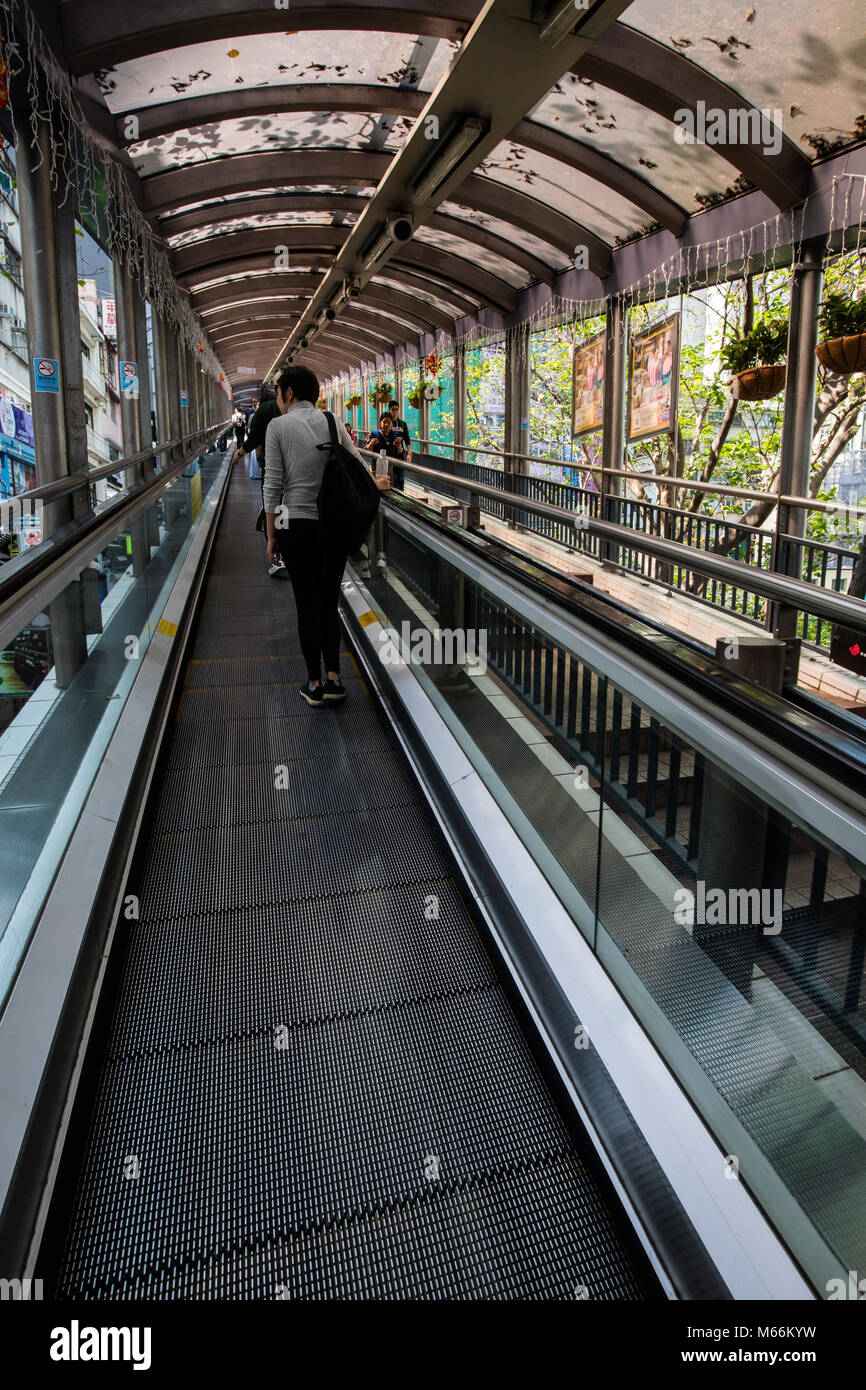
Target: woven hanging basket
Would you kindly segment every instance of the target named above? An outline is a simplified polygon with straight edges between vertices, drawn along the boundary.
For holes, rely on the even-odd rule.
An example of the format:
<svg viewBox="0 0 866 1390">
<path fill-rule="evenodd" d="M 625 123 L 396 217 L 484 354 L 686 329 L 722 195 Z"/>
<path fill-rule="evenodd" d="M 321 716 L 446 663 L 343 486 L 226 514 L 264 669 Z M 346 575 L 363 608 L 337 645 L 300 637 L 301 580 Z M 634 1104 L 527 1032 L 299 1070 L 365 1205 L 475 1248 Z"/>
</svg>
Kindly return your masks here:
<svg viewBox="0 0 866 1390">
<path fill-rule="evenodd" d="M 733 393 L 739 399 L 745 401 L 753 401 L 769 399 L 777 395 L 784 388 L 786 379 L 786 364 L 769 366 L 765 365 L 747 369 L 735 375 L 733 384 Z"/>
<path fill-rule="evenodd" d="M 839 375 L 849 375 L 866 370 L 866 332 L 841 337 L 818 344 L 813 351 L 824 368 Z"/>
</svg>

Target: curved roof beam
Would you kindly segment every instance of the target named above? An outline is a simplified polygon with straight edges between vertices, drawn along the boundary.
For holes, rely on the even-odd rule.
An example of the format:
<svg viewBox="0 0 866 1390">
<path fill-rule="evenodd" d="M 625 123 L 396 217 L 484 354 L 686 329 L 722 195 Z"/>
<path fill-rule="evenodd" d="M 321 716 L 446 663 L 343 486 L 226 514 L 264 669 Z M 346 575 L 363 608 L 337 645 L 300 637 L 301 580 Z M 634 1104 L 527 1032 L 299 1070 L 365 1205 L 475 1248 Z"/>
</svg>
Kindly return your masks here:
<svg viewBox="0 0 866 1390">
<path fill-rule="evenodd" d="M 740 94 L 681 54 L 619 22 L 597 38 L 594 44 L 572 67 L 572 72 L 628 97 L 671 121 L 675 112 L 687 108 L 696 109 L 698 100 L 724 111 L 754 109 Z M 735 142 L 712 147 L 782 209 L 804 201 L 808 187 L 810 162 L 787 137 L 783 136 L 778 154 L 766 154 L 760 145 Z"/>
<path fill-rule="evenodd" d="M 210 295 L 221 295 L 231 289 L 233 299 L 238 297 L 238 287 L 247 284 L 253 287 L 253 294 L 261 294 L 265 285 L 276 282 L 277 278 L 291 272 L 273 270 L 273 256 L 259 255 L 230 263 L 222 274 L 238 277 L 222 282 L 202 291 L 196 289 L 196 283 L 206 283 L 222 277 L 208 270 L 186 277 L 196 310 Z M 476 313 L 482 302 L 481 297 L 469 298 L 466 293 L 471 287 L 463 285 L 459 291 L 451 281 L 445 280 L 428 265 L 421 272 L 411 271 L 404 266 L 389 275 L 388 279 L 397 279 L 405 290 L 410 287 L 418 290 L 421 295 L 434 295 L 443 302 L 454 305 L 456 316 Z M 392 292 L 390 287 L 379 284 L 375 278 L 369 282 L 379 293 L 388 294 Z M 324 276 L 317 278 L 317 287 L 321 285 Z"/>
<path fill-rule="evenodd" d="M 295 295 L 295 289 L 314 290 L 320 281 L 318 277 L 293 276 L 290 271 L 274 272 L 270 275 L 254 276 L 213 286 L 194 297 L 194 309 L 202 315 L 205 329 L 211 321 L 210 313 L 234 305 L 237 313 L 254 312 L 254 300 L 276 302 L 278 298 L 287 305 L 298 306 L 306 303 L 308 296 Z M 376 306 L 388 312 L 396 312 L 404 321 L 411 322 L 422 332 L 432 332 L 436 329 L 451 333 L 456 318 L 463 312 L 471 312 L 473 307 L 469 300 L 456 306 L 452 315 L 440 310 L 429 301 L 433 287 L 424 281 L 425 288 L 414 294 L 378 285 L 370 280 L 358 303 L 364 306 Z M 408 278 L 403 271 L 401 279 Z"/>
<path fill-rule="evenodd" d="M 341 312 L 335 322 L 339 324 L 351 325 L 357 323 L 362 326 L 367 326 L 375 330 L 381 330 L 389 324 L 395 325 L 397 330 L 405 334 L 404 341 L 416 339 L 429 330 L 417 322 L 407 322 L 405 316 L 396 311 L 376 310 L 358 301 L 353 301 L 351 305 Z"/>
<path fill-rule="evenodd" d="M 271 318 L 250 329 L 238 327 L 235 332 L 232 325 L 227 325 L 223 331 L 214 335 L 214 344 L 221 344 L 240 339 L 253 339 L 257 341 L 264 341 L 285 336 L 288 326 L 286 320 Z M 381 331 L 381 325 L 374 325 L 373 330 L 369 331 L 361 324 L 357 329 L 348 325 L 335 325 L 320 331 L 316 338 L 316 343 L 333 335 L 336 328 L 343 328 L 342 338 L 363 343 L 377 353 L 389 352 L 392 348 L 392 342 L 389 336 Z"/>
<path fill-rule="evenodd" d="M 267 297 L 273 293 L 284 294 L 288 297 L 307 297 L 315 291 L 321 281 L 322 276 L 285 270 L 279 272 L 275 271 L 270 275 L 247 276 L 213 285 L 207 290 L 193 291 L 194 307 L 198 313 L 209 308 L 249 297 Z M 296 290 L 301 292 L 299 296 L 294 295 Z"/>
<path fill-rule="evenodd" d="M 341 322 L 326 326 L 315 337 L 315 343 L 321 342 L 325 347 L 331 342 L 357 343 L 363 346 L 374 355 L 392 354 L 396 345 L 395 340 L 380 332 L 352 326 Z"/>
<path fill-rule="evenodd" d="M 232 324 L 271 322 L 278 318 L 282 323 L 299 318 L 299 311 L 292 312 L 286 308 L 286 300 L 274 298 L 244 307 L 240 306 L 232 310 L 221 311 L 216 315 L 203 320 L 204 326 L 209 335 L 218 330 Z"/>
<path fill-rule="evenodd" d="M 479 298 L 471 298 L 464 292 L 471 288 L 463 285 L 459 291 L 452 285 L 444 284 L 441 279 L 428 271 L 424 273 L 409 272 L 404 266 L 398 274 L 389 275 L 388 279 L 399 279 L 404 289 L 416 289 L 421 294 L 427 296 L 434 294 L 443 302 L 454 308 L 455 318 L 476 312 L 480 305 Z M 371 287 L 380 295 L 393 293 L 391 287 L 381 284 L 379 278 L 379 271 L 370 279 L 363 293 Z"/>
<path fill-rule="evenodd" d="M 393 347 L 376 344 L 365 343 L 358 335 L 346 336 L 331 334 L 323 344 L 323 348 L 327 349 L 331 346 L 345 350 L 349 355 L 354 354 L 357 362 L 374 362 L 376 358 L 385 356 L 393 357 L 394 353 Z M 300 358 L 305 350 L 299 346 L 292 351 L 292 357 Z"/>
<path fill-rule="evenodd" d="M 142 181 L 145 210 L 152 216 L 192 202 L 203 202 L 223 196 L 292 185 L 332 184 L 365 187 L 378 184 L 389 167 L 392 156 L 378 152 L 335 149 L 309 149 L 263 154 L 234 155 L 195 163 L 148 177 Z M 456 191 L 448 195 L 450 200 L 500 218 L 571 255 L 577 244 L 588 245 L 590 258 L 609 272 L 610 249 L 596 236 L 539 201 L 494 180 L 471 174 Z M 232 216 L 232 204 L 226 204 L 226 217 Z M 365 212 L 371 200 L 364 200 Z"/>
<path fill-rule="evenodd" d="M 418 296 L 376 285 L 371 280 L 362 292 L 360 299 L 355 301 L 360 307 L 384 313 L 396 313 L 405 322 L 411 323 L 419 332 L 433 332 L 436 328 L 448 333 L 452 332 L 457 315 L 450 316 L 441 311 L 426 300 Z"/>
<path fill-rule="evenodd" d="M 324 381 L 349 369 L 347 362 L 342 357 L 324 356 L 315 353 L 310 350 L 305 350 L 301 355 L 301 360 L 304 365 L 309 365 L 319 378 L 321 385 Z"/>
<path fill-rule="evenodd" d="M 256 301 L 234 302 L 210 312 L 209 316 L 202 319 L 203 325 L 206 331 L 223 327 L 230 322 L 255 322 L 261 312 L 268 317 L 280 316 L 285 319 L 293 319 L 301 313 L 300 302 L 295 303 L 293 308 L 290 301 L 279 297 Z"/>
<path fill-rule="evenodd" d="M 260 0 L 225 0 L 216 7 L 211 0 L 185 0 L 183 7 L 161 0 L 144 7 L 105 5 L 104 0 L 67 0 L 61 11 L 66 61 L 72 73 L 79 75 L 145 55 L 202 42 L 268 32 L 283 34 L 285 22 L 291 22 L 294 30 L 323 30 L 338 29 L 425 35 L 461 40 L 475 19 L 481 5 L 474 0 L 436 0 L 435 13 L 430 12 L 429 0 L 400 0 L 391 6 L 384 0 L 352 0 L 352 4 L 331 5 L 326 1 L 299 0 L 289 11 L 263 7 Z"/>
<path fill-rule="evenodd" d="M 274 263 L 274 229 L 259 228 L 254 230 L 218 235 L 179 249 L 172 256 L 176 278 L 183 284 L 191 284 L 193 276 L 203 280 L 215 278 L 220 272 L 228 273 L 233 269 L 250 268 L 249 260 L 258 254 L 259 260 L 256 268 L 266 268 Z M 468 259 L 413 240 L 398 250 L 394 260 L 423 271 L 427 265 L 442 278 L 458 287 L 464 285 L 478 294 L 481 301 L 496 309 L 509 311 L 515 307 L 517 293 L 508 285 Z M 278 244 L 299 249 L 304 259 L 309 259 L 305 248 L 325 245 L 336 250 L 343 246 L 347 229 L 339 227 L 309 225 L 279 228 Z"/>
<path fill-rule="evenodd" d="M 407 266 L 423 273 L 428 269 L 436 274 L 444 281 L 458 288 L 463 285 L 477 292 L 488 305 L 500 312 L 512 312 L 516 306 L 517 291 L 492 275 L 461 256 L 444 251 L 431 245 L 414 240 L 398 248 L 389 263 L 398 279 L 397 267 Z"/>
<path fill-rule="evenodd" d="M 352 332 L 356 323 L 358 328 L 368 328 L 371 332 L 385 338 L 387 343 L 399 343 L 416 342 L 421 335 L 417 328 L 405 323 L 393 314 L 379 314 L 354 308 L 347 313 L 342 313 L 334 322 L 333 328 L 345 328 Z M 401 336 L 394 338 L 387 333 L 389 328 Z"/>
<path fill-rule="evenodd" d="M 162 103 L 136 111 L 140 141 L 189 128 L 197 128 L 229 119 L 311 111 L 356 112 L 417 117 L 428 100 L 426 93 L 406 88 L 349 83 L 298 83 L 259 88 L 239 89 Z M 537 122 L 524 119 L 515 126 L 507 138 L 582 172 L 634 204 L 674 235 L 681 235 L 687 218 L 685 210 L 646 180 L 587 143 Z M 117 144 L 124 147 L 124 115 L 116 112 Z"/>
<path fill-rule="evenodd" d="M 190 203 L 203 202 L 219 197 L 269 188 L 284 188 L 292 185 L 327 184 L 365 187 L 377 184 L 384 175 L 391 160 L 391 155 L 375 151 L 357 151 L 337 148 L 233 155 L 186 165 L 145 178 L 142 182 L 145 211 L 151 215 L 167 212 Z"/>
<path fill-rule="evenodd" d="M 450 194 L 450 200 L 503 220 L 553 245 L 569 256 L 573 256 L 576 245 L 587 246 L 590 270 L 601 278 L 607 277 L 611 269 L 611 249 L 605 242 L 578 223 L 539 200 L 492 179 L 473 174 Z"/>
<path fill-rule="evenodd" d="M 286 193 L 238 200 L 222 205 L 225 214 L 220 217 L 220 206 L 210 206 L 164 219 L 160 223 L 160 234 L 166 238 L 188 231 L 212 226 L 216 222 L 230 222 L 252 216 L 308 211 L 345 212 L 363 212 L 368 200 L 356 195 L 296 193 Z M 483 247 L 504 261 L 517 265 L 540 282 L 553 285 L 556 273 L 547 263 L 512 242 L 468 220 L 438 213 L 431 217 L 426 225 Z"/>
<path fill-rule="evenodd" d="M 216 202 L 188 211 L 161 218 L 159 222 L 159 234 L 167 240 L 173 236 L 219 223 L 259 215 L 277 215 L 288 212 L 363 212 L 368 200 L 360 195 L 304 192 L 282 192 L 278 194 L 254 196 L 222 203 Z"/>
<path fill-rule="evenodd" d="M 180 279 L 208 267 L 229 265 L 233 259 L 271 248 L 272 263 L 276 261 L 276 246 L 284 245 L 290 249 L 320 253 L 324 248 L 335 249 L 342 245 L 346 236 L 346 228 L 327 225 L 307 224 L 299 226 L 283 226 L 273 229 L 267 227 L 214 235 L 175 250 L 171 257 L 176 276 Z"/>
<path fill-rule="evenodd" d="M 221 348 L 225 348 L 228 351 L 242 346 L 249 350 L 254 350 L 261 345 L 270 345 L 279 339 L 279 330 L 273 328 L 267 333 L 246 332 L 228 335 L 218 340 Z"/>
</svg>

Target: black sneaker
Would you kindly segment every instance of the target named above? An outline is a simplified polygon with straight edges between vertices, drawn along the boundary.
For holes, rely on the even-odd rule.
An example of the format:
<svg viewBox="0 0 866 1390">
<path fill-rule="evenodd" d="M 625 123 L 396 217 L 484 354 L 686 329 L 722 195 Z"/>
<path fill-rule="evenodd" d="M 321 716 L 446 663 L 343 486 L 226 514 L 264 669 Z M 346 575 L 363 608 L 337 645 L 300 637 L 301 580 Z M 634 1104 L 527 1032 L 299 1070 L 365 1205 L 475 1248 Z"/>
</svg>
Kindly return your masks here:
<svg viewBox="0 0 866 1390">
<path fill-rule="evenodd" d="M 314 688 L 309 681 L 300 688 L 300 694 L 307 704 L 313 707 L 321 707 L 325 704 L 324 691 L 324 687 L 320 684 Z"/>
<path fill-rule="evenodd" d="M 331 703 L 339 702 L 346 698 L 347 691 L 340 680 L 327 679 L 322 687 L 324 701 Z"/>
</svg>

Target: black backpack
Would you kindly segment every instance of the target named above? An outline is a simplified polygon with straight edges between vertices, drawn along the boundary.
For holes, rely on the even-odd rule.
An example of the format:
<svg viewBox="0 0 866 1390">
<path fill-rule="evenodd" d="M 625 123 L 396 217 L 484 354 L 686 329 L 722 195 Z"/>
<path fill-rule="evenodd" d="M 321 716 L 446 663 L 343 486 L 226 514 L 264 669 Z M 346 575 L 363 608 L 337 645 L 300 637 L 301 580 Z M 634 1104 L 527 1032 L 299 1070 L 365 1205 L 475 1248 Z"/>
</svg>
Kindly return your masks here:
<svg viewBox="0 0 866 1390">
<path fill-rule="evenodd" d="M 317 500 L 321 535 L 324 545 L 348 555 L 356 554 L 367 535 L 379 510 L 380 493 L 370 473 L 361 461 L 340 442 L 333 413 L 325 411 L 330 437 L 329 442 L 319 445 L 318 449 L 329 451 Z"/>
</svg>

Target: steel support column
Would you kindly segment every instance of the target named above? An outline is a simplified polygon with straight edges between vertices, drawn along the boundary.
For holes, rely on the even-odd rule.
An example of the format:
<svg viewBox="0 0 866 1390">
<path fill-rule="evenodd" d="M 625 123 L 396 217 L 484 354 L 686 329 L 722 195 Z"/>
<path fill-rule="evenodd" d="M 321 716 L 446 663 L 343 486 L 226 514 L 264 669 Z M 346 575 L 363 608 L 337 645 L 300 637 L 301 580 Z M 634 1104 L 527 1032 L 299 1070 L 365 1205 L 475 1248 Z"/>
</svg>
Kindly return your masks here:
<svg viewBox="0 0 866 1390">
<path fill-rule="evenodd" d="M 454 374 L 453 393 L 454 397 L 453 424 L 453 441 L 455 458 L 461 462 L 465 460 L 466 420 L 466 350 L 464 342 L 454 347 Z"/>
<path fill-rule="evenodd" d="M 140 291 L 137 283 L 133 283 L 133 294 L 136 358 L 139 369 L 139 397 L 138 402 L 139 428 L 141 441 L 140 448 L 145 450 L 152 444 L 152 426 L 151 413 L 154 408 L 151 395 L 150 356 L 148 349 L 147 318 L 147 305 L 145 297 Z M 153 474 L 153 460 L 143 462 L 141 470 L 143 478 Z"/>
<path fill-rule="evenodd" d="M 141 401 L 149 401 L 148 364 L 143 300 L 127 268 L 115 260 L 114 270 L 117 323 L 118 362 L 136 362 L 139 398 L 125 394 L 122 388 L 123 382 L 121 372 L 121 422 L 124 454 L 138 453 L 150 443 L 149 404 L 146 418 Z M 147 517 L 140 517 L 131 527 L 133 575 L 137 577 L 142 574 L 149 558 Z M 143 464 L 138 464 L 126 471 L 126 485 L 130 486 L 143 480 L 146 471 Z M 144 427 L 145 418 L 147 422 L 146 433 Z"/>
<path fill-rule="evenodd" d="M 626 418 L 626 384 L 628 344 L 627 317 L 624 303 L 619 299 L 610 299 L 606 303 L 605 334 L 605 368 L 603 398 L 602 455 L 603 471 L 600 482 L 602 519 L 612 522 L 620 521 L 616 499 L 625 495 L 625 480 L 611 475 L 610 470 L 624 469 Z M 611 563 L 617 563 L 619 553 L 615 544 L 603 542 L 600 558 Z"/>
<path fill-rule="evenodd" d="M 178 340 L 177 346 L 178 368 L 178 390 L 179 416 L 182 442 L 192 433 L 192 408 L 189 389 L 189 367 L 187 351 L 182 340 Z M 183 393 L 187 398 L 187 405 L 183 407 L 180 403 Z"/>
<path fill-rule="evenodd" d="M 46 123 L 39 121 L 37 145 L 33 147 L 29 116 L 20 112 L 16 118 L 17 175 L 22 235 L 22 256 L 31 380 L 31 395 L 38 484 L 48 483 L 77 472 L 87 472 L 87 449 L 81 354 L 74 212 L 68 189 L 65 207 L 57 207 L 50 177 L 50 142 Z M 85 662 L 87 653 L 80 583 L 77 579 L 49 604 L 56 685 L 65 689 Z M 77 492 L 44 506 L 42 522 L 43 536 L 49 536 L 89 507 L 89 488 L 85 485 Z M 38 359 L 50 359 L 58 364 L 59 391 L 38 390 L 32 363 Z"/>
<path fill-rule="evenodd" d="M 793 268 L 788 343 L 787 368 L 780 459 L 779 494 L 807 497 L 810 477 L 817 369 L 814 348 L 817 342 L 819 308 L 822 294 L 825 240 L 821 238 L 803 244 L 800 256 Z M 776 539 L 774 549 L 774 570 L 799 579 L 802 573 L 802 548 L 794 541 L 785 541 L 782 536 L 804 537 L 807 518 L 806 510 L 780 505 L 777 509 Z M 768 615 L 768 626 L 775 636 L 787 640 L 796 637 L 797 610 L 786 605 L 773 605 Z"/>
</svg>

